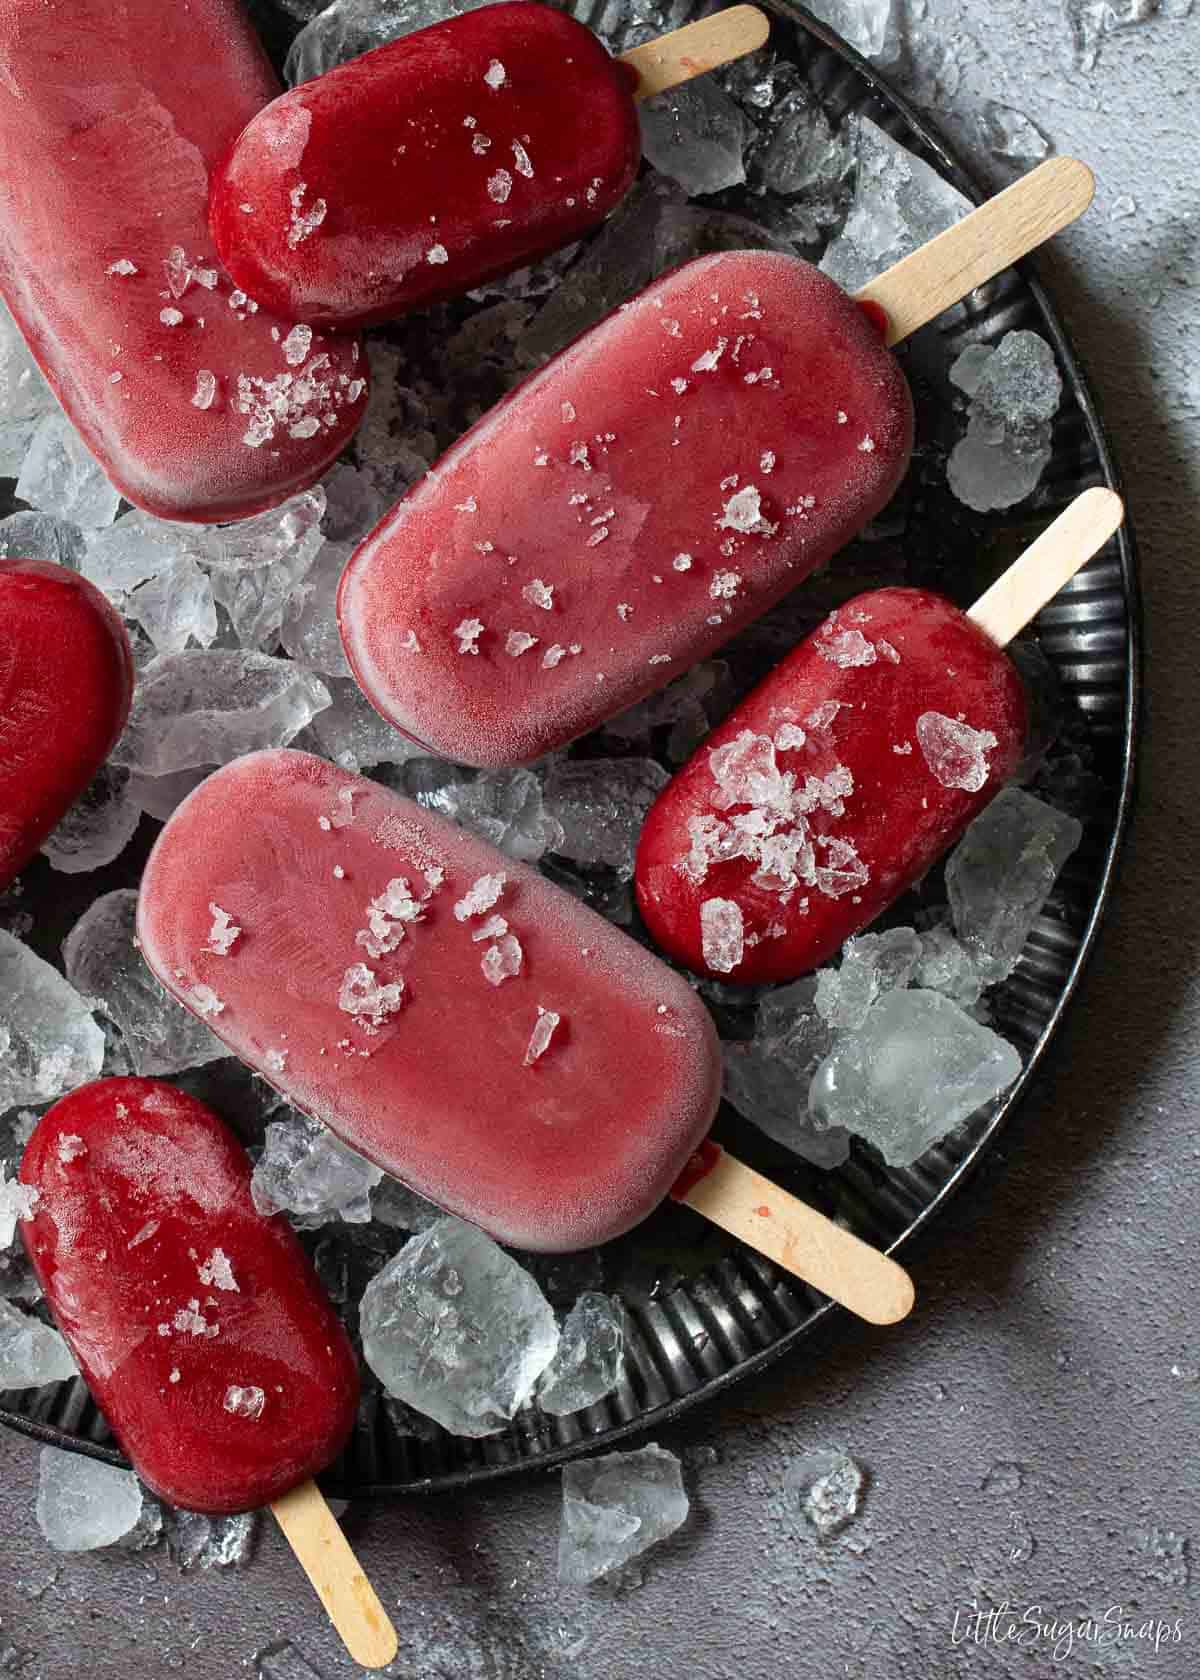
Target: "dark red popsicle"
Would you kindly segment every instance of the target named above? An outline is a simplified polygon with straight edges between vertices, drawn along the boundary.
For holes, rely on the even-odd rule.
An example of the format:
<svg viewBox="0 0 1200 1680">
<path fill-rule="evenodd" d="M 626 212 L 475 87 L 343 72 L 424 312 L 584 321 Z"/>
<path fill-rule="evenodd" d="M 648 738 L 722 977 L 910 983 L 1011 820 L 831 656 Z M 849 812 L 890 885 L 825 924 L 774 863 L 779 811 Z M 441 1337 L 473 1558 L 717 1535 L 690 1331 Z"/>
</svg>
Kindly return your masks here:
<svg viewBox="0 0 1200 1680">
<path fill-rule="evenodd" d="M 270 506 L 316 479 L 345 445 L 363 411 L 366 373 L 356 340 L 315 335 L 294 316 L 274 317 L 235 287 L 217 264 L 207 221 L 208 175 L 252 116 L 280 91 L 238 0 L 0 0 L 0 288 L 32 351 L 76 427 L 124 496 L 154 514 L 179 520 L 231 520 Z M 310 196 L 296 211 L 298 227 L 315 214 Z"/>
<path fill-rule="evenodd" d="M 32 1215 L 22 1223 L 23 1239 L 57 1322 L 114 1433 L 142 1479 L 157 1494 L 183 1508 L 216 1514 L 243 1511 L 267 1504 L 327 1466 L 344 1446 L 355 1417 L 359 1383 L 353 1348 L 286 1219 L 259 1215 L 250 1196 L 251 1162 L 237 1139 L 208 1107 L 168 1085 L 145 1079 L 115 1078 L 89 1084 L 57 1103 L 40 1120 L 24 1152 L 19 1179 L 38 1192 Z"/>
<path fill-rule="evenodd" d="M 101 766 L 126 724 L 133 686 L 132 656 L 123 623 L 105 597 L 90 582 L 54 563 L 0 558 L 0 892 L 40 847 Z"/>
<path fill-rule="evenodd" d="M 459 15 L 363 55 L 279 97 L 248 124 L 213 182 L 210 217 L 218 253 L 237 283 L 263 303 L 295 319 L 337 327 L 379 321 L 457 294 L 578 238 L 612 211 L 633 181 L 642 148 L 634 99 L 635 73 L 613 60 L 589 29 L 552 7 L 520 0 Z"/>
<path fill-rule="evenodd" d="M 486 767 L 530 761 L 584 733 L 666 683 L 727 640 L 825 561 L 886 504 L 907 468 L 912 436 L 912 402 L 902 371 L 864 310 L 812 265 L 779 253 L 738 251 L 699 258 L 661 279 L 577 341 L 493 409 L 422 478 L 352 556 L 339 587 L 338 615 L 348 660 L 369 701 L 399 730 L 443 756 Z"/>
<path fill-rule="evenodd" d="M 656 1207 L 709 1127 L 720 1092 L 720 1060 L 712 1021 L 692 989 L 653 955 L 536 872 L 408 800 L 305 753 L 282 750 L 247 755 L 214 774 L 182 803 L 167 824 L 143 874 L 137 923 L 143 956 L 165 986 L 295 1104 L 412 1188 L 509 1243 L 540 1251 L 582 1248 L 619 1235 Z"/>
<path fill-rule="evenodd" d="M 808 637 L 715 730 L 660 794 L 647 816 L 638 848 L 635 885 L 641 914 L 656 942 L 693 970 L 747 983 L 790 979 L 821 964 L 916 881 L 1011 777 L 1024 751 L 1027 723 L 1025 692 L 1015 666 L 987 633 L 944 597 L 922 590 L 889 587 L 851 599 Z"/>
</svg>

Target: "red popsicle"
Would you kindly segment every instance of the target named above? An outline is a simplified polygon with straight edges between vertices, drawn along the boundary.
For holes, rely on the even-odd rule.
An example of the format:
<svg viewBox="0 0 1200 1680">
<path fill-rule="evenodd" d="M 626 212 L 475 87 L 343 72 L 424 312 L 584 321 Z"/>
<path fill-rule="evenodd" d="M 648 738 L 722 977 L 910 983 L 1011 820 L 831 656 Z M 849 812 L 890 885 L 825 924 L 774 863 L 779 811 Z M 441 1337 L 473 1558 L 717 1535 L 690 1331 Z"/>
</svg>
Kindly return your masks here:
<svg viewBox="0 0 1200 1680">
<path fill-rule="evenodd" d="M 482 419 L 407 496 L 354 554 L 343 577 L 337 606 L 348 659 L 368 698 L 394 726 L 439 754 L 479 766 L 534 760 L 644 696 L 717 647 L 830 556 L 888 501 L 906 468 L 913 430 L 907 383 L 871 319 L 835 284 L 802 260 L 768 252 L 735 252 L 699 258 L 659 281 L 570 347 Z"/>
<path fill-rule="evenodd" d="M 304 753 L 282 750 L 248 755 L 212 775 L 175 812 L 158 840 L 142 880 L 137 926 L 144 957 L 163 984 L 294 1103 L 412 1188 L 511 1244 L 546 1250 L 579 1248 L 617 1236 L 655 1207 L 708 1127 L 720 1092 L 720 1064 L 712 1022 L 691 988 L 648 952 L 544 878 L 406 799 Z"/>
<path fill-rule="evenodd" d="M 87 1085 L 54 1105 L 39 1122 L 24 1153 L 19 1179 L 38 1192 L 34 1212 L 22 1225 L 23 1239 L 57 1322 L 114 1433 L 148 1487 L 175 1505 L 212 1514 L 244 1511 L 268 1504 L 327 1466 L 343 1448 L 354 1421 L 359 1381 L 352 1347 L 298 1241 L 283 1216 L 264 1218 L 250 1196 L 251 1163 L 241 1144 L 209 1108 L 168 1085 L 145 1079 L 113 1078 Z"/>
<path fill-rule="evenodd" d="M 646 817 L 637 854 L 636 889 L 642 917 L 656 942 L 691 969 L 747 984 L 789 979 L 820 965 L 922 876 L 1012 775 L 1022 756 L 1028 722 L 1022 680 L 1001 647 L 1109 537 L 1122 518 L 1120 500 L 1098 489 L 1080 496 L 968 615 L 943 597 L 921 589 L 887 588 L 856 597 L 834 612 L 744 700 L 665 787 Z"/>
<path fill-rule="evenodd" d="M 569 347 L 492 410 L 421 479 L 351 558 L 339 591 L 339 620 L 349 661 L 368 699 L 397 729 L 440 754 L 476 765 L 514 764 L 537 758 L 629 706 L 717 647 L 831 556 L 884 506 L 905 471 L 911 442 L 912 408 L 904 377 L 883 343 L 893 344 L 1079 215 L 1092 198 L 1092 174 L 1074 159 L 1053 159 L 886 272 L 857 295 L 870 314 L 808 263 L 778 253 L 736 252 L 700 258 L 660 280 Z"/>
<path fill-rule="evenodd" d="M 0 559 L 0 892 L 36 852 L 99 769 L 125 726 L 132 694 L 133 670 L 128 638 L 119 616 L 98 589 L 80 576 L 48 561 Z"/>
<path fill-rule="evenodd" d="M 594 34 L 566 14 L 530 0 L 516 0 L 457 16 L 369 52 L 281 96 L 248 124 L 213 183 L 210 224 L 218 252 L 239 285 L 265 304 L 296 319 L 336 326 L 382 320 L 454 295 L 580 237 L 615 207 L 635 177 L 641 150 L 632 71 L 612 60 Z M 298 239 L 296 194 L 304 205 L 325 207 L 320 224 Z"/>
<path fill-rule="evenodd" d="M 252 116 L 280 90 L 247 18 L 232 0 L 40 0 L 0 0 L 0 289 L 46 376 L 89 447 L 127 499 L 165 518 L 200 520 L 237 518 L 274 504 L 315 479 L 345 445 L 363 410 L 366 372 L 356 340 L 324 337 L 259 308 L 217 267 L 207 221 L 208 175 Z M 316 226 L 311 198 L 296 209 L 296 227 Z"/>
</svg>

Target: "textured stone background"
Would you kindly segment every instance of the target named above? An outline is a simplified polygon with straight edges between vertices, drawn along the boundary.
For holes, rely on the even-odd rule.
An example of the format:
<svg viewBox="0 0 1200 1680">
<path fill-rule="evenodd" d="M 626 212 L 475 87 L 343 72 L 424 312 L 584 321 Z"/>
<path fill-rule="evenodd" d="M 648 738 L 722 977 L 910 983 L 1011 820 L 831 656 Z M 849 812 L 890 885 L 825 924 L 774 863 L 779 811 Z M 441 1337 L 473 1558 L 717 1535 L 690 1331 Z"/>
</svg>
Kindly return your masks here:
<svg viewBox="0 0 1200 1680">
<path fill-rule="evenodd" d="M 389 1672 L 406 1680 L 667 1679 L 946 1680 L 960 1676 L 1139 1675 L 1189 1680 L 1200 1674 L 1200 1340 L 1193 1277 L 1200 1179 L 1197 1137 L 1200 1018 L 1194 955 L 1200 914 L 1194 818 L 1200 795 L 1194 707 L 1200 547 L 1200 358 L 1196 357 L 1200 11 L 1111 35 L 1091 73 L 1071 68 L 1068 29 L 1056 0 L 928 0 L 926 10 L 963 74 L 944 124 L 969 158 L 980 159 L 971 117 L 985 98 L 999 97 L 1031 115 L 1062 151 L 1089 158 L 1101 179 L 1096 207 L 1043 263 L 1114 433 L 1140 541 L 1148 608 L 1150 694 L 1140 808 L 1113 913 L 1054 1060 L 996 1156 L 911 1258 L 921 1302 L 909 1323 L 887 1335 L 840 1322 L 782 1366 L 661 1440 L 689 1460 L 694 1517 L 649 1561 L 640 1588 L 559 1591 L 554 1579 L 558 1478 L 523 1479 L 463 1497 L 352 1510 L 346 1525 L 402 1632 L 402 1655 Z M 10 1435 L 0 1441 L 0 1647 L 17 1646 L 22 1680 L 170 1676 L 224 1680 L 255 1671 L 255 1655 L 290 1638 L 325 1680 L 352 1673 L 275 1533 L 264 1530 L 255 1565 L 244 1573 L 184 1579 L 158 1555 L 54 1558 L 33 1526 L 36 1449 Z M 1181 1643 L 1052 1651 L 953 1643 L 954 1617 L 1006 1601 L 1064 1620 L 1122 1605 L 1137 1618 L 1183 1619 Z M 788 1459 L 826 1442 L 843 1444 L 870 1470 L 870 1489 L 849 1547 L 819 1548 L 799 1533 L 779 1491 Z M 1190 1537 L 1192 1584 L 1141 1551 L 1138 1534 L 1152 1525 Z M 984 1490 L 992 1466 L 1015 1460 L 1022 1470 L 1015 1494 Z M 1127 195 L 1137 214 L 1112 214 Z"/>
</svg>

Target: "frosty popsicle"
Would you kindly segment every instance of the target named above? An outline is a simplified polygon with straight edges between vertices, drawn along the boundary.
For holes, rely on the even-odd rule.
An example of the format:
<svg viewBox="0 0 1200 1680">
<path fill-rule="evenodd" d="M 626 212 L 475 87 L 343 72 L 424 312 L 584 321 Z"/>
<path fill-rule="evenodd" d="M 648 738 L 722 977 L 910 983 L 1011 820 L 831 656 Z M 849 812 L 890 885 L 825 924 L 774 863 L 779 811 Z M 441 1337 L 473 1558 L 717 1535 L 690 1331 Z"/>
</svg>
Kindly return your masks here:
<svg viewBox="0 0 1200 1680">
<path fill-rule="evenodd" d="M 573 241 L 608 215 L 632 184 L 642 152 L 635 99 L 761 46 L 768 32 L 765 16 L 750 6 L 732 8 L 613 60 L 592 32 L 563 12 L 528 0 L 462 14 L 371 51 L 279 97 L 247 125 L 213 182 L 209 219 L 219 255 L 240 287 L 282 314 L 311 323 L 343 327 L 386 319 L 466 290 Z M 311 237 L 295 239 L 295 193 L 325 210 Z"/>
<path fill-rule="evenodd" d="M 144 957 L 163 984 L 294 1103 L 406 1184 L 507 1242 L 534 1250 L 566 1250 L 608 1241 L 646 1216 L 672 1188 L 709 1127 L 720 1095 L 721 1065 L 712 1021 L 692 989 L 651 954 L 537 873 L 407 800 L 304 753 L 280 750 L 250 755 L 215 773 L 180 806 L 161 834 L 143 877 L 137 926 Z M 778 1191 L 776 1198 L 819 1227 L 816 1271 L 805 1271 L 801 1247 L 781 1260 L 835 1294 L 845 1273 L 827 1258 L 849 1252 L 857 1269 L 839 1299 L 884 1322 L 904 1314 L 912 1288 L 893 1263 Z"/>
<path fill-rule="evenodd" d="M 744 700 L 664 789 L 646 817 L 637 853 L 636 886 L 641 916 L 658 944 L 696 971 L 750 983 L 790 979 L 824 962 L 922 876 L 1012 775 L 1024 753 L 1026 705 L 1020 676 L 1002 646 L 1112 534 L 1123 517 L 1119 497 L 1097 488 L 1079 497 L 968 614 L 930 591 L 892 587 L 857 596 L 833 613 Z"/>
<path fill-rule="evenodd" d="M 146 1079 L 112 1078 L 89 1084 L 53 1105 L 36 1126 L 23 1157 L 19 1179 L 37 1194 L 21 1235 L 55 1317 L 101 1409 L 141 1478 L 158 1494 L 185 1509 L 228 1514 L 290 1499 L 341 1452 L 353 1425 L 359 1388 L 354 1350 L 286 1219 L 259 1215 L 250 1196 L 250 1161 L 236 1138 L 203 1103 L 167 1085 Z"/>
<path fill-rule="evenodd" d="M 105 597 L 89 582 L 59 565 L 42 561 L 0 559 L 0 890 L 4 889 L 33 855 L 95 775 L 121 733 L 129 711 L 133 682 L 132 656 L 123 623 Z"/>
<path fill-rule="evenodd" d="M 910 392 L 875 323 L 885 311 L 891 342 L 933 315 L 1079 213 L 1091 195 L 1091 173 L 1067 158 L 1045 165 L 874 282 L 855 300 L 801 259 L 770 252 L 734 252 L 700 258 L 664 277 L 569 347 L 483 418 L 421 479 L 350 559 L 339 591 L 339 621 L 349 662 L 368 699 L 396 728 L 441 755 L 480 766 L 531 761 L 621 711 L 724 642 L 826 560 L 886 504 L 906 470 L 913 431 Z"/>
<path fill-rule="evenodd" d="M 112 480 L 132 502 L 166 518 L 208 520 L 239 517 L 272 505 L 315 479 L 344 446 L 364 408 L 365 372 L 356 340 L 327 338 L 257 308 L 215 264 L 207 220 L 208 174 L 248 120 L 278 92 L 278 85 L 237 0 L 44 0 L 0 0 L 0 289 L 55 393 Z M 296 207 L 295 228 L 316 226 L 313 204 Z"/>
</svg>

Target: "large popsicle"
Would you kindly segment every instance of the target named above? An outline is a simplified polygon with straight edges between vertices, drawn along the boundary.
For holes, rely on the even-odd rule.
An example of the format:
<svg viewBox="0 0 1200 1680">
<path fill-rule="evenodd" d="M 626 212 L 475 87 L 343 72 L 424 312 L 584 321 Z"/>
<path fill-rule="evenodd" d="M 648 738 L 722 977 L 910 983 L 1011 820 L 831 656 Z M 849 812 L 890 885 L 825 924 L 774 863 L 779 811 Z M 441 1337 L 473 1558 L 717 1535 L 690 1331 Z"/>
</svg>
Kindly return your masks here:
<svg viewBox="0 0 1200 1680">
<path fill-rule="evenodd" d="M 211 1110 L 186 1093 L 147 1078 L 110 1078 L 87 1085 L 56 1103 L 39 1121 L 23 1154 L 19 1180 L 37 1194 L 21 1235 L 52 1312 L 114 1434 L 144 1482 L 158 1495 L 186 1509 L 221 1515 L 271 1504 L 287 1527 L 297 1509 L 321 1512 L 320 1496 L 307 1483 L 342 1450 L 353 1426 L 360 1384 L 353 1349 L 295 1235 L 282 1215 L 266 1219 L 252 1205 L 250 1161 L 240 1143 Z M 387 1662 L 389 1623 L 359 1571 L 361 1608 L 373 1607 L 375 1628 L 363 1628 L 360 1608 L 349 1631 L 361 1660 Z M 326 1512 L 325 1545 L 339 1546 L 340 1534 Z"/>
<path fill-rule="evenodd" d="M 278 85 L 238 0 L 0 0 L 0 289 L 34 355 L 84 440 L 127 499 L 166 519 L 235 519 L 274 504 L 315 479 L 344 447 L 365 406 L 366 371 L 356 339 L 326 337 L 257 306 L 217 265 L 207 222 L 208 175 L 252 116 L 278 93 Z M 315 204 L 299 193 L 293 216 L 298 240 L 320 222 Z"/>
<path fill-rule="evenodd" d="M 824 562 L 886 504 L 906 470 L 912 435 L 911 401 L 905 379 L 876 325 L 884 311 L 891 344 L 1080 213 L 1090 198 L 1093 178 L 1081 163 L 1061 158 L 1043 166 L 868 286 L 856 301 L 801 259 L 771 252 L 734 252 L 699 258 L 661 279 L 557 356 L 482 419 L 421 479 L 351 557 L 341 583 L 337 610 L 349 663 L 369 700 L 393 726 L 440 755 L 481 766 L 533 760 L 621 711 L 715 649 Z"/>
<path fill-rule="evenodd" d="M 209 220 L 218 252 L 240 287 L 279 312 L 315 324 L 343 327 L 383 320 L 455 295 L 575 240 L 606 217 L 632 184 L 642 152 L 635 99 L 763 45 L 767 19 L 752 6 L 734 7 L 613 60 L 592 32 L 560 10 L 529 0 L 516 0 L 461 14 L 371 51 L 281 96 L 247 124 L 213 182 Z M 321 224 L 303 241 L 294 238 L 294 194 L 323 207 Z"/>
<path fill-rule="evenodd" d="M 921 877 L 1016 771 L 1026 742 L 1026 705 L 1021 679 L 1002 647 L 1111 536 L 1123 518 L 1120 498 L 1096 488 L 1079 496 L 968 614 L 926 589 L 886 588 L 855 597 L 828 617 L 716 729 L 660 794 L 645 821 L 636 858 L 636 891 L 641 914 L 656 943 L 693 970 L 745 983 L 787 980 L 820 965 Z"/>
<path fill-rule="evenodd" d="M 131 701 L 134 668 L 128 638 L 120 618 L 102 593 L 86 580 L 58 565 L 43 561 L 0 559 L 0 892 L 35 853 L 98 771 L 123 729 Z"/>
<path fill-rule="evenodd" d="M 650 953 L 537 873 L 410 801 L 305 753 L 279 750 L 249 755 L 216 772 L 180 805 L 159 838 L 142 880 L 137 924 L 143 956 L 162 983 L 292 1102 L 412 1188 L 506 1242 L 535 1250 L 568 1250 L 608 1241 L 641 1220 L 669 1193 L 708 1130 L 720 1096 L 721 1061 L 712 1022 L 694 990 Z M 817 1235 L 809 1272 L 800 1241 L 779 1258 L 865 1315 L 886 1322 L 907 1312 L 912 1290 L 899 1267 L 778 1191 L 779 1233 L 785 1204 Z"/>
</svg>

